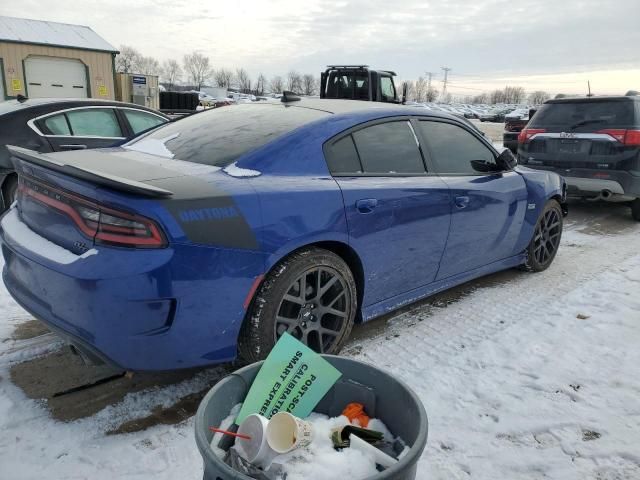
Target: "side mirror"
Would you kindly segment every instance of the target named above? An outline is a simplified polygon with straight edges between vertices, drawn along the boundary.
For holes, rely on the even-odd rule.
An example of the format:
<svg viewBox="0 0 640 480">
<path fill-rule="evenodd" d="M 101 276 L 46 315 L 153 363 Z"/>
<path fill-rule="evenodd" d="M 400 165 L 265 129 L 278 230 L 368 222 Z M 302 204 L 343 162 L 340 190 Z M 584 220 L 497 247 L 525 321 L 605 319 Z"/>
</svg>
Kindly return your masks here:
<svg viewBox="0 0 640 480">
<path fill-rule="evenodd" d="M 495 163 L 489 162 L 485 160 L 473 160 L 470 162 L 473 169 L 478 172 L 485 173 L 498 172 L 503 170 Z"/>
<path fill-rule="evenodd" d="M 517 164 L 517 159 L 513 154 L 510 149 L 504 149 L 497 158 L 496 163 L 501 170 L 510 170 L 514 169 Z"/>
</svg>

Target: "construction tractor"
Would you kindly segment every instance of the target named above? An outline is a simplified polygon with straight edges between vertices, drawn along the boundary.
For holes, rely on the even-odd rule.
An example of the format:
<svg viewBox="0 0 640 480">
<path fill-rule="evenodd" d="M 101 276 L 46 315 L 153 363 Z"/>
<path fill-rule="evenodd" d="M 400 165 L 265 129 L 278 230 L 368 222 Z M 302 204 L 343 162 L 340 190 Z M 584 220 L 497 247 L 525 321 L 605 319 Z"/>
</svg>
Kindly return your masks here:
<svg viewBox="0 0 640 480">
<path fill-rule="evenodd" d="M 330 99 L 344 99 L 394 103 L 403 103 L 406 98 L 406 85 L 403 89 L 403 95 L 401 100 L 394 82 L 395 73 L 391 71 L 369 69 L 368 65 L 329 65 L 325 71 L 321 73 L 320 86 L 320 97 Z"/>
</svg>

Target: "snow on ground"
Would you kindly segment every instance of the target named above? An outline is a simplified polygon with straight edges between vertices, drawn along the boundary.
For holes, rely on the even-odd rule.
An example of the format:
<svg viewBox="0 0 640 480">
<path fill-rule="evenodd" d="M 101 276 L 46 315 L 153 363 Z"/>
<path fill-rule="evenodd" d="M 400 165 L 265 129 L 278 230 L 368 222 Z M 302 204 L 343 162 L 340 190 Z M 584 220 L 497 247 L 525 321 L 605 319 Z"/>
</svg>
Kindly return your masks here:
<svg viewBox="0 0 640 480">
<path fill-rule="evenodd" d="M 637 249 L 640 228 L 635 225 L 615 235 L 580 233 L 575 226 L 566 232 L 559 255 L 550 269 L 542 274 L 514 274 L 510 280 L 477 289 L 456 302 L 439 307 L 423 304 L 394 318 L 396 336 L 379 336 L 358 341 L 356 357 L 390 370 L 410 384 L 423 400 L 430 418 L 429 442 L 418 468 L 418 479 L 561 479 L 628 480 L 640 478 L 640 381 L 638 366 L 640 362 L 640 256 Z M 106 436 L 104 432 L 118 422 L 149 411 L 157 403 L 165 404 L 199 387 L 198 381 L 128 395 L 122 403 L 108 407 L 92 417 L 67 423 L 52 421 L 44 405 L 28 399 L 9 379 L 9 363 L 21 360 L 25 350 L 36 355 L 42 347 L 36 345 L 16 354 L 20 342 L 9 339 L 16 324 L 28 318 L 0 286 L 0 468 L 0 479 L 73 478 L 112 479 L 200 479 L 203 470 L 193 436 L 193 419 L 178 426 L 157 426 L 140 433 Z M 337 478 L 334 471 L 326 478 Z"/>
</svg>

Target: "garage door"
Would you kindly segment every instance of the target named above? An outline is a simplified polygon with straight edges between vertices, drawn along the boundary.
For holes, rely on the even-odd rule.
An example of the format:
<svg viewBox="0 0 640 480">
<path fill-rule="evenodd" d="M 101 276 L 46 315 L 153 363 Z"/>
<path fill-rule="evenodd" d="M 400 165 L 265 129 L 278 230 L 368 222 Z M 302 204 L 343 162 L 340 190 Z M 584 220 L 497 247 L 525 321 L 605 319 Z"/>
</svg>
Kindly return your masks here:
<svg viewBox="0 0 640 480">
<path fill-rule="evenodd" d="M 25 75 L 29 97 L 34 98 L 50 97 L 57 98 L 84 98 L 88 97 L 87 86 L 86 69 L 84 64 L 77 60 L 53 57 L 30 57 L 25 60 Z"/>
</svg>

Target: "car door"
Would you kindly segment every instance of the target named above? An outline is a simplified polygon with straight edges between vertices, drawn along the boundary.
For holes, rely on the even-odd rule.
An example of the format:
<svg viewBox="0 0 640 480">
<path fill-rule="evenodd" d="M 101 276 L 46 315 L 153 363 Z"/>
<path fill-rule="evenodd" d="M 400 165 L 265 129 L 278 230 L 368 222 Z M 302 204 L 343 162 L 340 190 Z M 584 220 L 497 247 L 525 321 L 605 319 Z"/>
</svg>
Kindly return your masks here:
<svg viewBox="0 0 640 480">
<path fill-rule="evenodd" d="M 139 110 L 132 108 L 118 108 L 117 110 L 126 125 L 127 140 L 128 140 L 146 131 L 168 122 L 168 121 L 165 117 L 143 110 Z"/>
<path fill-rule="evenodd" d="M 524 222 L 528 196 L 524 179 L 514 171 L 484 173 L 474 170 L 471 161 L 478 160 L 495 163 L 497 155 L 478 135 L 465 126 L 452 121 L 430 119 L 417 122 L 416 129 L 428 149 L 436 172 L 450 188 L 451 202 L 451 225 L 446 246 L 437 277 L 438 280 L 478 268 L 517 254 L 514 250 Z"/>
<path fill-rule="evenodd" d="M 86 107 L 84 108 L 77 108 L 50 114 L 37 120 L 36 124 L 54 151 L 90 149 L 108 147 L 119 144 L 126 139 L 126 134 L 114 109 L 109 107 Z"/>
<path fill-rule="evenodd" d="M 325 145 L 325 152 L 330 170 L 342 191 L 349 232 L 350 242 L 362 260 L 365 276 L 364 306 L 368 306 L 432 282 L 435 278 L 449 229 L 450 211 L 448 187 L 438 176 L 428 172 L 416 137 L 407 118 L 366 124 L 333 139 Z"/>
</svg>

